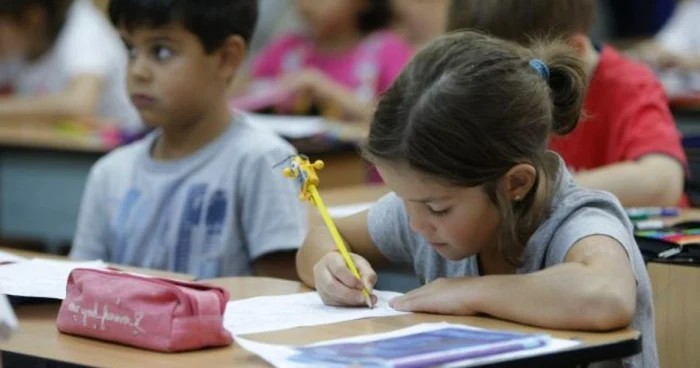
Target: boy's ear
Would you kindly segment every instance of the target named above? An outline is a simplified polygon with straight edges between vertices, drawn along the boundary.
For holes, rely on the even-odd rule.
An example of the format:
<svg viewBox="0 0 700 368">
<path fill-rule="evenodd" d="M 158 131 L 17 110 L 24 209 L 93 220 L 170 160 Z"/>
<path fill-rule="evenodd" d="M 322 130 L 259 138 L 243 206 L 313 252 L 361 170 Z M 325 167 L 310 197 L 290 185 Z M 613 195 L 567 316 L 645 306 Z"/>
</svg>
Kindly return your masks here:
<svg viewBox="0 0 700 368">
<path fill-rule="evenodd" d="M 537 176 L 537 171 L 531 164 L 518 164 L 509 170 L 504 177 L 504 183 L 507 190 L 508 198 L 514 201 L 520 201 L 524 199 L 533 187 L 535 184 Z"/>
<path fill-rule="evenodd" d="M 576 33 L 567 40 L 568 45 L 575 50 L 579 57 L 582 57 L 586 55 L 587 50 L 590 43 L 590 39 L 584 34 L 580 33 Z"/>
<path fill-rule="evenodd" d="M 219 74 L 223 79 L 228 80 L 233 79 L 246 56 L 247 50 L 247 44 L 241 36 L 235 35 L 227 38 L 224 43 L 219 52 L 220 56 Z"/>
</svg>

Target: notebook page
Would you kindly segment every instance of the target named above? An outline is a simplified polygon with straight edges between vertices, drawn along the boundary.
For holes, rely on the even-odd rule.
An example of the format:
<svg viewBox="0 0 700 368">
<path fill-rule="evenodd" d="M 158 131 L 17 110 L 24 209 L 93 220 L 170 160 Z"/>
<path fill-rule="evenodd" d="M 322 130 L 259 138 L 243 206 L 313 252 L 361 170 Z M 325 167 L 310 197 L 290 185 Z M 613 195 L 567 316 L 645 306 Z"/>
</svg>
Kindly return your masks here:
<svg viewBox="0 0 700 368">
<path fill-rule="evenodd" d="M 366 318 L 392 316 L 406 314 L 395 310 L 389 306 L 389 300 L 402 294 L 399 293 L 375 290 L 374 294 L 379 298 L 377 304 L 371 309 L 367 307 L 350 308 L 342 307 L 333 307 L 325 305 L 318 294 L 314 292 L 276 296 L 259 297 L 228 302 L 224 317 L 224 327 L 235 335 L 242 335 L 288 329 L 297 327 L 321 325 Z"/>
</svg>

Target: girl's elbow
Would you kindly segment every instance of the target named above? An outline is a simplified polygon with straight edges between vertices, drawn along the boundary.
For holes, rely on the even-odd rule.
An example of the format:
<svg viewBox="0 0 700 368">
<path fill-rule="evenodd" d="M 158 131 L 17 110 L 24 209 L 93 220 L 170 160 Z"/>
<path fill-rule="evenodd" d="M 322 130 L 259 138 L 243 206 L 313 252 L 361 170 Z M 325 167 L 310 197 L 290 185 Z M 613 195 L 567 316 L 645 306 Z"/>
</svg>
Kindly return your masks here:
<svg viewBox="0 0 700 368">
<path fill-rule="evenodd" d="M 635 313 L 636 307 L 636 298 L 623 295 L 623 293 L 618 293 L 611 290 L 599 290 L 595 295 L 591 295 L 586 306 L 586 328 L 595 331 L 607 331 L 619 329 L 627 327 L 632 323 Z"/>
</svg>

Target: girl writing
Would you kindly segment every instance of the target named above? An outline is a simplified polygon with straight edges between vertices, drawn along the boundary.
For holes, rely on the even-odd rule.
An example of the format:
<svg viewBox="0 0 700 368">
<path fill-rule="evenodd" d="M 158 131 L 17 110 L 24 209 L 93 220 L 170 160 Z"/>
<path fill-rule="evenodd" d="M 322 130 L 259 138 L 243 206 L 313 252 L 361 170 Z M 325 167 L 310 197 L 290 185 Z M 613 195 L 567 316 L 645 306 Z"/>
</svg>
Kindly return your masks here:
<svg viewBox="0 0 700 368">
<path fill-rule="evenodd" d="M 565 44 L 541 44 L 530 49 L 477 33 L 464 32 L 445 35 L 427 45 L 412 60 L 380 101 L 363 148 L 392 192 L 366 212 L 336 222 L 363 279 L 354 279 L 324 228 L 311 231 L 297 257 L 298 274 L 307 285 L 316 288 L 327 305 L 362 306 L 362 287 L 373 288 L 377 277 L 374 269 L 391 263 L 412 265 L 423 286 L 390 302 L 396 310 L 456 315 L 488 314 L 494 317 L 547 328 L 593 330 L 609 330 L 630 326 L 643 332 L 643 354 L 624 360 L 627 367 L 656 367 L 657 361 L 650 284 L 643 260 L 634 239 L 631 225 L 618 201 L 611 194 L 579 188 L 558 155 L 546 149 L 549 135 L 570 133 L 579 121 L 587 79 L 581 63 Z M 621 367 L 623 362 L 606 363 Z"/>
</svg>

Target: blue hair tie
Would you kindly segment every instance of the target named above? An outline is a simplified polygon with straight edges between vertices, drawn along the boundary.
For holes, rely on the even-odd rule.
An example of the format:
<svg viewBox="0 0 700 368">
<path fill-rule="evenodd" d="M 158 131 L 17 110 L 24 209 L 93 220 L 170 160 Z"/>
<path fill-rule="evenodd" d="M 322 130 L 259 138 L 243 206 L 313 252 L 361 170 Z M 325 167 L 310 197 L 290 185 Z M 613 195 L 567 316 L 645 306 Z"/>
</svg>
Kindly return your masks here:
<svg viewBox="0 0 700 368">
<path fill-rule="evenodd" d="M 549 82 L 550 76 L 550 72 L 548 67 L 542 60 L 538 59 L 533 59 L 529 61 L 529 63 L 530 67 L 536 72 L 537 72 L 540 77 L 547 82 Z"/>
</svg>

